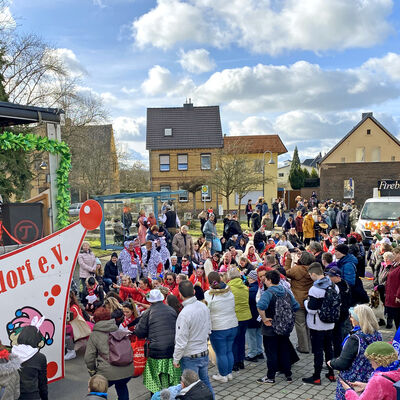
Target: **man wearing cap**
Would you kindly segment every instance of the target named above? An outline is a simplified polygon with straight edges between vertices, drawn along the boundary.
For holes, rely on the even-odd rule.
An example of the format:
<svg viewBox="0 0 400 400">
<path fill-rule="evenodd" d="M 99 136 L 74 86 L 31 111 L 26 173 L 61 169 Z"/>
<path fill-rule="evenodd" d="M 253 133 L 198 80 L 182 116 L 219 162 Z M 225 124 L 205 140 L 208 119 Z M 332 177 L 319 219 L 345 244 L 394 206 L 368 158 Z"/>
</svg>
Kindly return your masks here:
<svg viewBox="0 0 400 400">
<path fill-rule="evenodd" d="M 258 359 L 264 359 L 264 351 L 262 342 L 261 323 L 259 320 L 259 314 L 257 308 L 257 304 L 256 297 L 258 290 L 258 286 L 257 273 L 254 269 L 248 273 L 247 278 L 249 285 L 249 304 L 252 317 L 249 322 L 248 327 L 246 331 L 246 341 L 248 345 L 248 354 L 245 358 L 246 361 L 254 362 L 258 362 Z"/>
<path fill-rule="evenodd" d="M 182 370 L 189 369 L 195 371 L 203 382 L 208 386 L 213 394 L 213 390 L 208 375 L 208 365 L 209 361 L 208 354 L 208 337 L 211 332 L 211 321 L 210 312 L 207 306 L 196 299 L 193 284 L 188 280 L 184 280 L 179 283 L 179 295 L 182 300 L 183 308 L 176 321 L 175 347 L 173 357 L 174 366 L 178 369 L 181 365 Z"/>
<path fill-rule="evenodd" d="M 337 262 L 337 266 L 341 272 L 341 278 L 345 280 L 349 285 L 350 287 L 354 287 L 356 278 L 356 266 L 358 261 L 356 257 L 349 253 L 349 249 L 347 245 L 343 244 L 338 244 L 335 249 L 335 255 Z"/>
<path fill-rule="evenodd" d="M 351 305 L 352 300 L 350 287 L 346 281 L 341 278 L 341 270 L 337 266 L 333 266 L 328 270 L 327 275 L 331 280 L 339 289 L 341 298 L 340 315 L 339 320 L 335 324 L 333 331 L 333 342 L 334 356 L 335 358 L 339 357 L 342 349 L 342 343 L 344 339 L 349 333 L 351 330 L 351 325 L 349 319 L 349 309 Z"/>
</svg>

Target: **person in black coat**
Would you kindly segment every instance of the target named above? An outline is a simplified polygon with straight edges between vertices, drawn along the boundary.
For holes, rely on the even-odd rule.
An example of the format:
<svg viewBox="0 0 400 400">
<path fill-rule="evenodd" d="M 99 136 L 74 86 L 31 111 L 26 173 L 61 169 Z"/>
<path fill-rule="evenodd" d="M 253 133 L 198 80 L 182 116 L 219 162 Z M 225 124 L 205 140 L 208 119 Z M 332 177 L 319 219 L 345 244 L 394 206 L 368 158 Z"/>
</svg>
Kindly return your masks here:
<svg viewBox="0 0 400 400">
<path fill-rule="evenodd" d="M 266 244 L 267 238 L 265 234 L 265 230 L 264 226 L 262 226 L 255 232 L 254 239 L 254 245 L 257 251 L 260 253 L 262 252 Z"/>
<path fill-rule="evenodd" d="M 47 371 L 47 363 L 46 356 L 38 351 L 39 345 L 43 339 L 41 334 L 35 326 L 28 326 L 23 327 L 17 339 L 18 344 L 12 347 L 12 353 L 17 356 L 18 356 L 21 362 L 21 368 L 19 372 L 20 376 L 20 395 L 19 400 L 48 400 Z"/>
<path fill-rule="evenodd" d="M 257 304 L 256 297 L 258 291 L 258 287 L 257 272 L 253 270 L 247 275 L 247 279 L 249 284 L 249 304 L 252 317 L 249 322 L 246 334 L 248 345 L 248 354 L 245 360 L 253 362 L 258 362 L 258 359 L 264 359 L 264 353 L 262 344 L 261 323 L 258 319 L 259 315 L 257 308 Z"/>
<path fill-rule="evenodd" d="M 176 399 L 193 400 L 213 400 L 213 395 L 207 385 L 202 382 L 196 372 L 188 369 L 187 369 L 182 372 L 181 381 L 182 389 L 180 393 L 175 397 Z"/>
<path fill-rule="evenodd" d="M 251 216 L 252 224 L 252 228 L 253 232 L 255 232 L 260 228 L 261 224 L 261 213 L 259 209 L 257 208 L 253 213 Z"/>
<path fill-rule="evenodd" d="M 146 338 L 150 341 L 149 348 L 149 358 L 158 359 L 171 359 L 171 364 L 174 350 L 175 334 L 175 328 L 177 316 L 176 312 L 174 309 L 163 303 L 164 297 L 159 289 L 152 289 L 146 300 L 151 304 L 150 308 L 143 313 L 135 330 L 135 335 L 140 338 Z"/>
<path fill-rule="evenodd" d="M 229 223 L 228 232 L 228 237 L 230 238 L 234 235 L 240 236 L 242 235 L 242 231 L 239 221 L 238 223 L 238 218 L 237 214 L 233 214 L 232 218 Z"/>
<path fill-rule="evenodd" d="M 108 293 L 110 285 L 113 283 L 117 284 L 117 278 L 120 272 L 117 264 L 118 258 L 117 252 L 113 252 L 110 259 L 106 264 L 105 266 L 103 278 L 104 288 L 105 292 Z"/>
</svg>

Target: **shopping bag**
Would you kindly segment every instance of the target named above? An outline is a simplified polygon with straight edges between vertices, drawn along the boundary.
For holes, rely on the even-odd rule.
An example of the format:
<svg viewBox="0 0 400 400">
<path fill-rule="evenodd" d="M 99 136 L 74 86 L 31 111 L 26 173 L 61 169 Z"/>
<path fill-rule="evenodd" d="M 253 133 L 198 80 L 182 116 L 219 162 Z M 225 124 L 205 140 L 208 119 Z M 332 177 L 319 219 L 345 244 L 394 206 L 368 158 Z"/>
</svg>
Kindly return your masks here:
<svg viewBox="0 0 400 400">
<path fill-rule="evenodd" d="M 91 333 L 91 330 L 84 318 L 79 314 L 78 315 L 78 316 L 70 322 L 73 331 L 73 335 L 74 341 L 76 341 L 80 339 L 88 337 Z"/>
<path fill-rule="evenodd" d="M 133 342 L 131 344 L 133 352 L 133 357 L 134 371 L 133 376 L 136 377 L 142 375 L 144 371 L 146 365 L 147 359 L 145 352 L 146 339 L 141 339 L 135 338 L 137 339 Z"/>
</svg>

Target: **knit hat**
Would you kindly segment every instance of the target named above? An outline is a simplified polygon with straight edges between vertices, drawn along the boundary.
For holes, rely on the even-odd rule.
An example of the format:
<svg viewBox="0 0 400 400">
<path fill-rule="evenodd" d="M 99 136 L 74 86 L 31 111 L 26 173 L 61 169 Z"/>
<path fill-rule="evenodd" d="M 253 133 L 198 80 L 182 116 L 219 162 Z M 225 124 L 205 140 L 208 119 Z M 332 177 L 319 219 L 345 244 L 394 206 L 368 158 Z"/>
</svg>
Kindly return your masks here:
<svg viewBox="0 0 400 400">
<path fill-rule="evenodd" d="M 116 257 L 118 258 L 118 254 L 115 252 L 114 251 L 111 255 L 111 258 Z"/>
<path fill-rule="evenodd" d="M 253 279 L 253 280 L 257 280 L 258 276 L 257 278 L 257 272 L 254 270 L 252 270 L 248 273 L 247 277 Z"/>
<path fill-rule="evenodd" d="M 341 254 L 346 255 L 348 254 L 349 250 L 348 246 L 344 244 L 340 244 L 336 246 L 335 250 L 341 253 Z"/>
<path fill-rule="evenodd" d="M 366 349 L 364 354 L 370 361 L 374 361 L 379 366 L 387 367 L 398 359 L 398 355 L 394 347 L 390 344 L 386 342 L 378 341 L 369 345 Z"/>
<path fill-rule="evenodd" d="M 340 268 L 336 267 L 338 266 L 334 266 L 328 270 L 327 273 L 328 276 L 337 277 L 341 277 L 341 272 Z"/>
</svg>

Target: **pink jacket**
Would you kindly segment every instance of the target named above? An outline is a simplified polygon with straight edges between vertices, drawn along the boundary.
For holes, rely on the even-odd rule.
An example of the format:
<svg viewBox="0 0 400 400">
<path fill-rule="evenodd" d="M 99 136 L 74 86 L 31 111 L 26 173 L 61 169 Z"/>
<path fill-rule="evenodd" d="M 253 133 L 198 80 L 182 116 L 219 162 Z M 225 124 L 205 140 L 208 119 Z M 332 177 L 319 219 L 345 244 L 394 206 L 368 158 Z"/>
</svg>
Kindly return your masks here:
<svg viewBox="0 0 400 400">
<path fill-rule="evenodd" d="M 93 276 L 96 270 L 96 258 L 93 252 L 85 253 L 87 252 L 80 252 L 77 260 L 80 268 L 79 273 L 80 278 L 85 278 L 85 279 L 91 276 Z"/>
<path fill-rule="evenodd" d="M 383 375 L 390 377 L 394 381 L 400 381 L 400 369 L 395 371 L 385 372 L 379 372 L 375 373 L 373 377 L 369 381 L 363 393 L 359 396 L 356 392 L 352 390 L 346 390 L 345 395 L 346 400 L 353 400 L 357 399 L 366 400 L 397 400 L 397 393 L 392 381 L 382 376 Z"/>
</svg>

